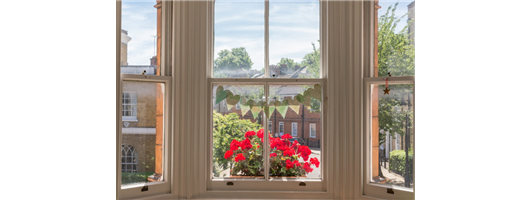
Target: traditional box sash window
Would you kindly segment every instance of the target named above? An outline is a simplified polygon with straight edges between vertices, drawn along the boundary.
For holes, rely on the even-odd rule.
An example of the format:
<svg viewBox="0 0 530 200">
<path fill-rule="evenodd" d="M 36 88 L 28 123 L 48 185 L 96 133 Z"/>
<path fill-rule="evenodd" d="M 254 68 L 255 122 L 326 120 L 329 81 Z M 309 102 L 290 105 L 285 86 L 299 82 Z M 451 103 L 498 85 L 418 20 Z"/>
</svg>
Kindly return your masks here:
<svg viewBox="0 0 530 200">
<path fill-rule="evenodd" d="M 415 81 L 415 53 L 414 38 L 415 2 L 402 2 L 376 1 L 371 3 L 371 10 L 367 10 L 371 17 L 376 16 L 374 20 L 374 47 L 376 51 L 373 61 L 374 65 L 364 69 L 370 73 L 370 77 L 364 78 L 364 132 L 363 136 L 364 150 L 364 159 L 368 160 L 363 166 L 363 193 L 368 196 L 386 199 L 414 199 L 414 166 L 415 158 L 414 137 Z"/>
<path fill-rule="evenodd" d="M 142 1 L 126 0 L 117 2 L 117 34 L 119 39 L 117 45 L 118 62 L 116 67 L 118 74 L 120 74 L 117 92 L 123 95 L 117 100 L 122 105 L 117 108 L 117 112 L 122 113 L 118 118 L 117 146 L 122 147 L 122 159 L 118 159 L 118 176 L 117 185 L 119 189 L 119 198 L 131 198 L 169 193 L 170 189 L 171 170 L 168 159 L 171 155 L 170 149 L 172 136 L 169 132 L 171 126 L 172 76 L 168 76 L 171 72 L 168 61 L 170 45 L 162 45 L 167 34 L 167 19 L 170 15 L 169 9 L 173 2 L 165 1 Z M 144 51 L 147 45 L 154 50 L 149 52 Z"/>
</svg>

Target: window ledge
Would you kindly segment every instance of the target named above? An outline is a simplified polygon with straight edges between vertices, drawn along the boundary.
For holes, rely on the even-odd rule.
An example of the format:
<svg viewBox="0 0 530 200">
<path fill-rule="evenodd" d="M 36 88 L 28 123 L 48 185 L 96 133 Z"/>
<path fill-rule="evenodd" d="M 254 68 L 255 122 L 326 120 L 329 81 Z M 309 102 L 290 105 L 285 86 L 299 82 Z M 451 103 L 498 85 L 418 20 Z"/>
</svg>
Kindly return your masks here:
<svg viewBox="0 0 530 200">
<path fill-rule="evenodd" d="M 122 122 L 138 122 L 138 119 L 134 119 L 128 118 L 130 119 L 124 118 L 122 118 Z"/>
<path fill-rule="evenodd" d="M 122 134 L 156 134 L 156 128 L 149 128 L 135 127 L 131 127 L 125 128 L 127 127 L 123 127 L 122 130 Z"/>
</svg>

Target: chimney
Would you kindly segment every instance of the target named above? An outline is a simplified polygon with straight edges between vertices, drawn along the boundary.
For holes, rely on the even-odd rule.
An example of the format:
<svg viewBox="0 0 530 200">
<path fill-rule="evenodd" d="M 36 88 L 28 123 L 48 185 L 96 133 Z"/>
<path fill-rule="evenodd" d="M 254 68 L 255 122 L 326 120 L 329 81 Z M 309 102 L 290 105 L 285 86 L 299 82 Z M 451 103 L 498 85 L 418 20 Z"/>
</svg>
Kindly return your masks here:
<svg viewBox="0 0 530 200">
<path fill-rule="evenodd" d="M 128 65 L 128 61 L 127 57 L 128 51 L 128 43 L 131 39 L 132 38 L 128 36 L 128 32 L 127 31 L 122 29 L 121 32 L 121 56 L 120 65 L 125 66 L 123 65 Z"/>
<path fill-rule="evenodd" d="M 150 65 L 153 66 L 157 66 L 157 56 L 153 56 L 150 60 Z"/>
</svg>

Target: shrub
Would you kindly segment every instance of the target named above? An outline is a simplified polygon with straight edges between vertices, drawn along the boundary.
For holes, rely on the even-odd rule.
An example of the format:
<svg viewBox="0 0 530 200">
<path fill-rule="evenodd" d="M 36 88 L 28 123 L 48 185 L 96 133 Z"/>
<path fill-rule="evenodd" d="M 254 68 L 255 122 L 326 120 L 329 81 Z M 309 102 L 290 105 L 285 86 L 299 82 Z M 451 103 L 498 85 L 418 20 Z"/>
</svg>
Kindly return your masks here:
<svg viewBox="0 0 530 200">
<path fill-rule="evenodd" d="M 395 173 L 402 175 L 404 175 L 405 169 L 405 158 L 406 160 L 405 151 L 403 150 L 395 150 L 390 152 L 389 169 Z M 409 174 L 413 173 L 412 172 L 413 162 L 413 152 L 409 150 Z"/>
<path fill-rule="evenodd" d="M 228 168 L 229 161 L 224 158 L 225 152 L 229 150 L 229 146 L 233 140 L 241 140 L 245 139 L 244 134 L 250 130 L 254 130 L 262 128 L 260 124 L 251 122 L 250 120 L 240 119 L 236 113 L 232 113 L 223 115 L 214 111 L 213 116 L 213 156 L 214 166 L 218 166 L 213 169 L 215 176 L 219 176 L 220 171 Z"/>
<path fill-rule="evenodd" d="M 121 178 L 122 184 L 134 183 L 141 182 L 147 182 L 147 179 L 149 176 L 154 174 L 154 172 L 123 172 L 121 173 L 122 177 Z"/>
</svg>

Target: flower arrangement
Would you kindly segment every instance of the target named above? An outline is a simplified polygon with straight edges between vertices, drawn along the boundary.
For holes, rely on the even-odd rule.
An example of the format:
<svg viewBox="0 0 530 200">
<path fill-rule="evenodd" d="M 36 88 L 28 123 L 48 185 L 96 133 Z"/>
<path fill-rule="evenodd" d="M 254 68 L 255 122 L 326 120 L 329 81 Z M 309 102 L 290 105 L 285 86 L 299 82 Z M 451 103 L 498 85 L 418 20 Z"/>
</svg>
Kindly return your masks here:
<svg viewBox="0 0 530 200">
<path fill-rule="evenodd" d="M 296 140 L 291 143 L 289 140 L 293 137 L 289 134 L 285 134 L 279 138 L 272 138 L 269 133 L 270 149 L 270 176 L 303 176 L 313 171 L 312 165 L 318 168 L 320 164 L 319 160 L 315 157 L 309 158 L 311 151 L 308 146 L 300 145 Z M 245 133 L 245 139 L 238 141 L 234 139 L 230 145 L 230 149 L 225 152 L 224 158 L 230 161 L 234 161 L 231 170 L 231 175 L 250 176 L 261 176 L 264 174 L 263 163 L 263 151 L 261 147 L 263 143 L 264 130 L 260 129 L 257 133 L 254 131 L 249 131 Z"/>
</svg>

